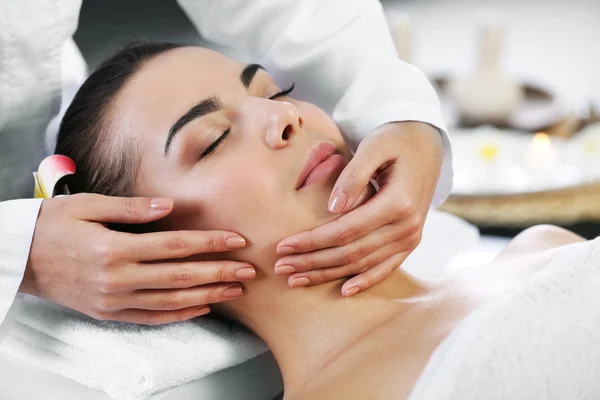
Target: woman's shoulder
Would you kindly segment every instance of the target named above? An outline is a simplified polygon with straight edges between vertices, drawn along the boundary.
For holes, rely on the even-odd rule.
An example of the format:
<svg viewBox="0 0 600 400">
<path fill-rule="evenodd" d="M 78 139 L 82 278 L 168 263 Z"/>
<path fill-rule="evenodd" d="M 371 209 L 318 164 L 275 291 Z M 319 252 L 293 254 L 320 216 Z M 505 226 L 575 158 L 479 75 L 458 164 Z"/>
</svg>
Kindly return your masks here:
<svg viewBox="0 0 600 400">
<path fill-rule="evenodd" d="M 510 257 L 517 255 L 529 255 L 539 253 L 557 248 L 566 245 L 585 241 L 584 238 L 566 229 L 552 225 L 538 225 L 529 228 L 521 232 L 513 239 L 510 242 L 497 258 Z"/>
<path fill-rule="evenodd" d="M 563 254 L 569 254 L 570 246 L 577 245 L 587 240 L 563 228 L 551 225 L 538 225 L 525 230 L 512 239 L 506 247 L 487 265 L 470 267 L 456 272 L 450 277 L 451 285 L 461 287 L 466 295 L 476 298 L 483 305 L 490 301 L 495 301 L 499 296 L 509 293 L 523 284 L 533 279 L 554 260 Z"/>
<path fill-rule="evenodd" d="M 457 327 L 432 357 L 410 399 L 463 398 L 466 393 L 469 398 L 502 399 L 507 398 L 548 398 L 549 394 L 562 393 L 564 398 L 596 398 L 600 390 L 600 384 L 594 374 L 590 374 L 600 357 L 600 349 L 596 345 L 596 333 L 600 327 L 600 293 L 597 289 L 600 284 L 600 240 L 564 243 L 564 232 L 555 230 L 541 233 L 561 236 L 558 248 L 555 243 L 545 249 L 540 248 L 534 257 L 544 257 L 543 268 L 539 267 L 518 285 L 472 313 Z M 520 256 L 511 261 L 521 263 Z M 549 240 L 557 239 L 553 236 Z"/>
</svg>

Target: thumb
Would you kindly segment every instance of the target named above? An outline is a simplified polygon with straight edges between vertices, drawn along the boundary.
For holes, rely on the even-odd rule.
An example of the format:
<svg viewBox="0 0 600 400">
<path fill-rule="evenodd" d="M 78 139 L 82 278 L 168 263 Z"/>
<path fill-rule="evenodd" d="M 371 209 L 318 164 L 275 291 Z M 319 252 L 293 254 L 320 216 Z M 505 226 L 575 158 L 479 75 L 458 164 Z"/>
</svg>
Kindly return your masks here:
<svg viewBox="0 0 600 400">
<path fill-rule="evenodd" d="M 344 169 L 338 178 L 335 184 L 330 197 L 328 208 L 331 213 L 338 214 L 349 210 L 370 184 L 370 180 L 374 175 L 380 166 L 379 160 L 371 154 L 370 156 L 367 151 L 359 146 L 355 155 Z"/>
<path fill-rule="evenodd" d="M 120 197 L 115 197 L 92 194 L 83 194 L 70 196 L 74 198 L 80 196 L 80 200 L 81 204 L 78 208 L 77 216 L 84 220 L 106 223 L 139 224 L 151 222 L 164 217 L 172 211 L 174 205 L 173 200 L 165 198 Z"/>
</svg>

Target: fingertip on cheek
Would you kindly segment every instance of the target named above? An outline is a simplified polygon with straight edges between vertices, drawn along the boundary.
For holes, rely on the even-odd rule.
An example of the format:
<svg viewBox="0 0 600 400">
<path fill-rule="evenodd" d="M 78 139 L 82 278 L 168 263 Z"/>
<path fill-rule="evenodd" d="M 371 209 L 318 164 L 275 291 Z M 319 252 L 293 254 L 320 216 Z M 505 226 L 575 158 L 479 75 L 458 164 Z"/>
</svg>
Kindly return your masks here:
<svg viewBox="0 0 600 400">
<path fill-rule="evenodd" d="M 277 245 L 276 254 L 283 256 L 291 254 L 295 252 L 295 248 L 289 245 L 281 244 Z"/>
<path fill-rule="evenodd" d="M 277 276 L 285 275 L 289 275 L 294 273 L 298 271 L 296 269 L 294 266 L 290 265 L 285 265 L 281 264 L 283 265 L 276 265 L 274 271 Z"/>
<path fill-rule="evenodd" d="M 300 287 L 304 287 L 309 285 L 310 283 L 310 279 L 304 276 L 290 276 L 288 279 L 288 285 L 293 288 Z"/>
<path fill-rule="evenodd" d="M 342 295 L 346 297 L 350 297 L 355 295 L 356 294 L 360 291 L 360 288 L 356 286 L 350 286 L 352 287 L 346 288 L 347 289 L 342 288 Z"/>
</svg>

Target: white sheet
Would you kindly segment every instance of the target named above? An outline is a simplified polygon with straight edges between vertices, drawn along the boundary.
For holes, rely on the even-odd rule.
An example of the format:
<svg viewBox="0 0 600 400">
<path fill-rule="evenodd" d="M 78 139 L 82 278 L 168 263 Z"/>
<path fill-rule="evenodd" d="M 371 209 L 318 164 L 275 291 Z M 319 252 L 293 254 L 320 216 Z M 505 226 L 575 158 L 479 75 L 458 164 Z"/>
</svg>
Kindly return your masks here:
<svg viewBox="0 0 600 400">
<path fill-rule="evenodd" d="M 523 400 L 556 399 L 582 400 L 600 398 L 600 380 L 597 375 L 600 368 L 600 238 L 592 241 L 571 245 L 547 266 L 533 274 L 511 293 L 471 314 L 442 344 L 434 353 L 413 390 L 409 400 L 469 400 L 484 399 L 488 400 L 515 399 Z"/>
</svg>

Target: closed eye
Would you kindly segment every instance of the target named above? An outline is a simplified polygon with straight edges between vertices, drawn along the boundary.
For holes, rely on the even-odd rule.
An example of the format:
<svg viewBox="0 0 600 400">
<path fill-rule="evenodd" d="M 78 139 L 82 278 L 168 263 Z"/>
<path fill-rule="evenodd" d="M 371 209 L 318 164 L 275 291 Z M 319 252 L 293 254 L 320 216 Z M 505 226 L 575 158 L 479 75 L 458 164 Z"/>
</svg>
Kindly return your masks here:
<svg viewBox="0 0 600 400">
<path fill-rule="evenodd" d="M 231 132 L 231 128 L 227 128 L 222 135 L 200 154 L 199 159 L 200 160 L 204 159 L 217 149 L 229 136 Z M 269 97 L 269 100 L 276 100 L 277 98 L 286 96 L 290 94 L 294 89 L 295 85 L 293 82 L 290 87 L 275 94 Z"/>
<path fill-rule="evenodd" d="M 281 91 L 270 97 L 269 96 L 269 100 L 274 100 L 278 98 L 278 97 L 282 97 L 286 96 L 292 92 L 295 86 L 295 83 L 291 83 L 293 84 L 287 89 Z"/>
<path fill-rule="evenodd" d="M 229 136 L 231 132 L 231 128 L 227 128 L 221 136 L 217 139 L 207 148 L 203 151 L 199 157 L 199 161 L 205 158 L 209 155 L 221 145 Z"/>
</svg>

